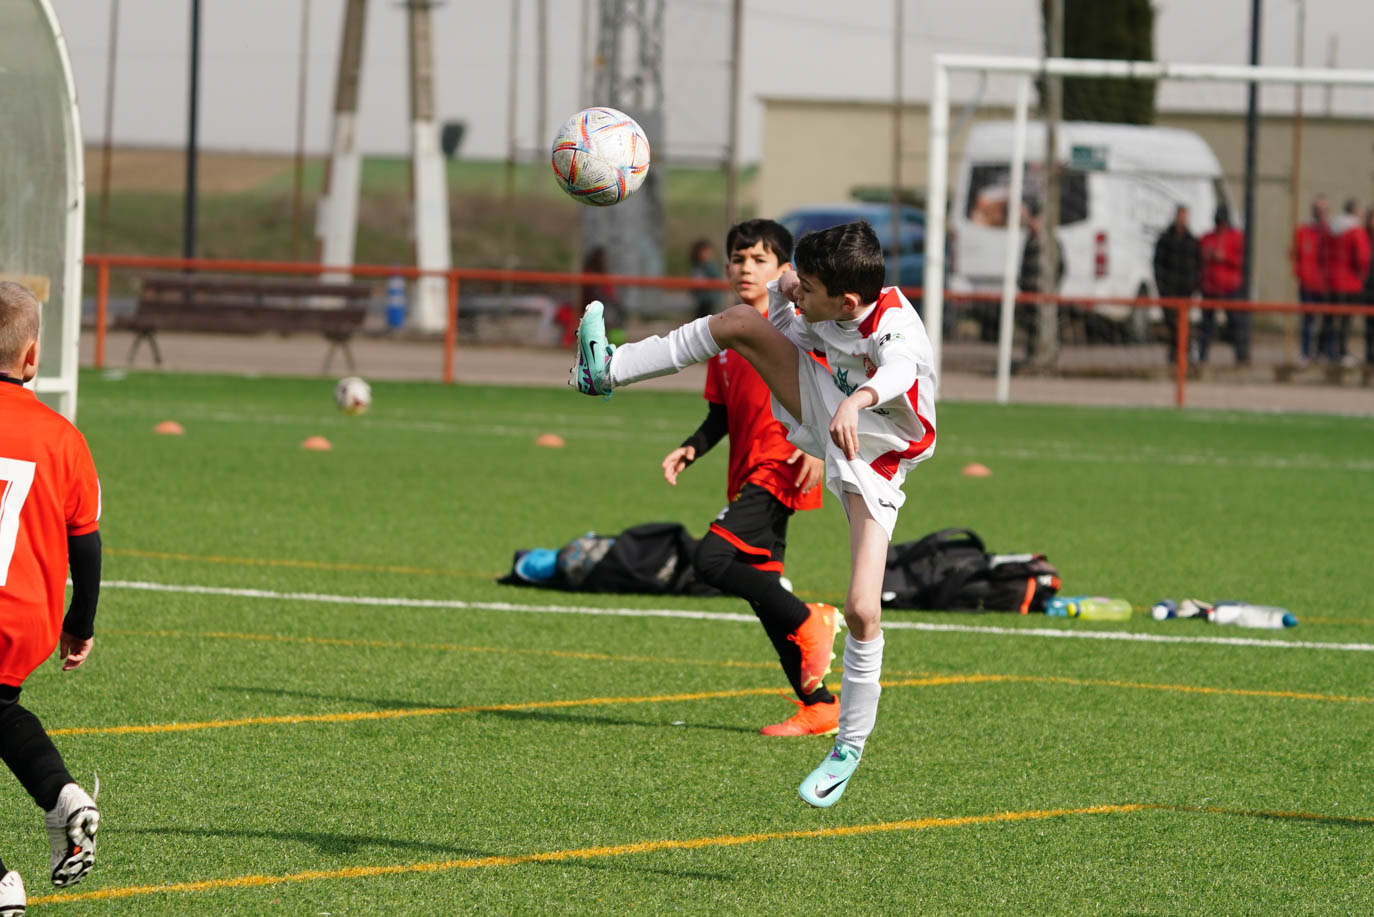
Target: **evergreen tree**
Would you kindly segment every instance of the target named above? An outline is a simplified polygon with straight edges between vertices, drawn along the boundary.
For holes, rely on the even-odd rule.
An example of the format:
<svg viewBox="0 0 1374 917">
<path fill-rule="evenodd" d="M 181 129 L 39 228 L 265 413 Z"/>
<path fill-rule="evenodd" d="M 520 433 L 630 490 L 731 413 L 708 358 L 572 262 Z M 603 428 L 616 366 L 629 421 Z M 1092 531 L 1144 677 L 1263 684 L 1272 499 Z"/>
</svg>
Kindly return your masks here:
<svg viewBox="0 0 1374 917">
<path fill-rule="evenodd" d="M 1153 29 L 1155 12 L 1149 0 L 1064 0 L 1064 57 L 1085 59 L 1154 60 Z M 1063 116 L 1065 120 L 1099 121 L 1134 124 L 1151 124 L 1155 115 L 1155 81 L 1141 79 L 1063 78 Z M 1049 0 L 1042 0 L 1042 32 L 1048 52 Z M 1043 109 L 1044 86 L 1040 85 Z"/>
</svg>

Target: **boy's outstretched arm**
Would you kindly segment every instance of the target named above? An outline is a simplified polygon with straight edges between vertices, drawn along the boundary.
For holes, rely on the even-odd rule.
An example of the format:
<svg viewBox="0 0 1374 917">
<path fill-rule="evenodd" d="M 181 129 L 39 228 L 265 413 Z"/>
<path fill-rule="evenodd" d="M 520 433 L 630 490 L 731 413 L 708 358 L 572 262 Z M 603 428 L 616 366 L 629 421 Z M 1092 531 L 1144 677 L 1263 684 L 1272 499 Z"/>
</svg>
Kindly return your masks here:
<svg viewBox="0 0 1374 917">
<path fill-rule="evenodd" d="M 684 470 L 697 458 L 705 454 L 728 433 L 728 411 L 724 404 L 709 401 L 708 415 L 697 430 L 676 449 L 669 453 L 662 462 L 665 479 L 671 485 L 675 485 L 679 474 Z"/>
<path fill-rule="evenodd" d="M 96 612 L 101 578 L 102 548 L 99 530 L 68 537 L 69 563 L 73 585 L 72 600 L 64 620 L 59 642 L 59 651 L 64 671 L 74 669 L 84 663 L 93 645 L 93 624 Z"/>
</svg>

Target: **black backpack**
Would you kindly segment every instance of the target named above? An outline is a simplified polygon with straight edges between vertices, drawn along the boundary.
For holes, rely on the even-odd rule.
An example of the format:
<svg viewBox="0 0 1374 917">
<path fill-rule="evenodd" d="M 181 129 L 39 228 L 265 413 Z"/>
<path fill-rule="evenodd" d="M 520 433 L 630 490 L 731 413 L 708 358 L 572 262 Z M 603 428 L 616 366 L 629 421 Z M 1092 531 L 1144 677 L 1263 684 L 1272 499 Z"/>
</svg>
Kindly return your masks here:
<svg viewBox="0 0 1374 917">
<path fill-rule="evenodd" d="M 1060 582 L 1056 569 L 1040 554 L 994 555 L 987 552 L 981 538 L 970 529 L 950 528 L 933 533 L 918 540 L 889 547 L 881 601 L 884 607 L 929 610 L 1004 611 L 1025 613 L 1043 611 L 1047 602 L 1059 590 Z"/>
<path fill-rule="evenodd" d="M 565 590 L 609 593 L 633 593 L 714 596 L 721 592 L 697 577 L 693 560 L 698 543 L 680 523 L 650 523 L 630 527 L 614 537 L 589 532 L 574 539 L 558 551 L 554 578 L 543 583 L 531 584 L 513 571 L 497 581 L 509 585 L 538 585 Z M 517 551 L 516 563 L 524 552 Z"/>
</svg>

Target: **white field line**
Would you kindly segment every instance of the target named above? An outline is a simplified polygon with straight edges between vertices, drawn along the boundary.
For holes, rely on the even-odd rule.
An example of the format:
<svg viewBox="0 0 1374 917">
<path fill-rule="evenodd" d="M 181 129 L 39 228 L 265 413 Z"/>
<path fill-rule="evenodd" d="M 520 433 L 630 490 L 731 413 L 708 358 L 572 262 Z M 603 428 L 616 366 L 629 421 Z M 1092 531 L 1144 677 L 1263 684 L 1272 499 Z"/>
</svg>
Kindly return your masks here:
<svg viewBox="0 0 1374 917">
<path fill-rule="evenodd" d="M 757 621 L 754 615 L 681 609 L 641 609 L 567 605 L 423 599 L 383 596 L 353 596 L 224 587 L 115 580 L 102 582 L 102 589 L 125 589 L 142 591 L 362 606 L 494 611 L 512 613 L 540 613 L 630 617 L 649 617 L 748 623 Z M 1233 637 L 1186 636 L 1098 630 L 1065 630 L 1050 628 L 1020 628 L 890 620 L 883 622 L 883 629 L 1057 639 L 1080 639 L 1170 644 L 1188 644 L 1285 649 L 1301 649 L 1352 652 L 1374 652 L 1374 643 L 1337 643 Z"/>
</svg>

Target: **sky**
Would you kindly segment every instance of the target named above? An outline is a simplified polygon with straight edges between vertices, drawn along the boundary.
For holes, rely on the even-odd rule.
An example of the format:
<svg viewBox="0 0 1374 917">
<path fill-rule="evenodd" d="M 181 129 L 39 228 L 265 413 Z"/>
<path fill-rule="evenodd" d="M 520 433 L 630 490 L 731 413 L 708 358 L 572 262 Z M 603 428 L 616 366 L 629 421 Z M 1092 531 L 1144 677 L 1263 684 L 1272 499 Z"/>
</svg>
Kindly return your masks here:
<svg viewBox="0 0 1374 917">
<path fill-rule="evenodd" d="M 762 142 L 762 97 L 891 100 L 894 90 L 894 9 L 904 4 L 902 96 L 923 101 L 929 92 L 932 54 L 939 52 L 1028 56 L 1039 55 L 1038 0 L 745 0 L 739 152 L 744 162 L 757 160 Z M 202 0 L 200 139 L 204 149 L 290 152 L 294 148 L 302 8 L 310 11 L 305 145 L 314 154 L 327 149 L 344 0 Z M 579 26 L 584 0 L 548 0 L 548 112 L 543 122 L 535 124 L 534 0 L 449 0 L 434 11 L 436 116 L 468 123 L 462 156 L 501 158 L 507 146 L 512 3 L 519 3 L 516 140 L 521 151 L 543 150 L 564 118 L 595 100 L 580 97 Z M 119 0 L 113 134 L 117 145 L 178 146 L 186 141 L 190 0 Z M 720 158 L 726 137 L 730 0 L 666 0 L 663 65 L 666 124 L 654 147 L 677 157 Z M 1299 5 L 1306 7 L 1305 63 L 1374 70 L 1374 17 L 1368 0 L 1263 0 L 1261 63 L 1294 65 Z M 397 0 L 370 0 L 360 106 L 361 146 L 369 154 L 402 154 L 409 145 L 405 14 Z M 1155 59 L 1176 62 L 1245 64 L 1248 60 L 1250 0 L 1157 0 Z M 104 135 L 111 0 L 51 0 L 68 41 L 86 140 L 97 143 Z M 1240 87 L 1196 85 L 1163 87 L 1160 106 L 1239 110 L 1245 103 Z M 1374 115 L 1374 90 L 1336 90 L 1335 110 Z M 1275 87 L 1264 91 L 1265 108 L 1292 108 L 1293 90 Z M 1326 96 L 1317 88 L 1305 96 L 1307 112 L 1321 111 Z M 991 85 L 988 98 L 1008 97 L 1006 86 Z M 971 94 L 973 84 L 955 82 L 955 96 Z"/>
</svg>

